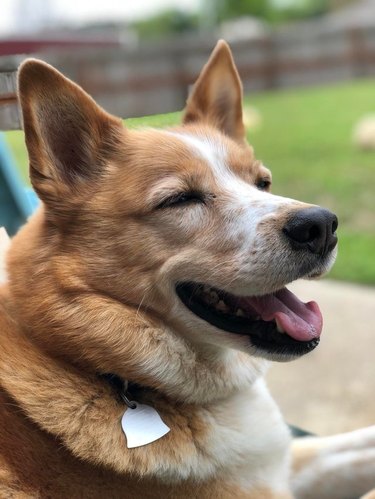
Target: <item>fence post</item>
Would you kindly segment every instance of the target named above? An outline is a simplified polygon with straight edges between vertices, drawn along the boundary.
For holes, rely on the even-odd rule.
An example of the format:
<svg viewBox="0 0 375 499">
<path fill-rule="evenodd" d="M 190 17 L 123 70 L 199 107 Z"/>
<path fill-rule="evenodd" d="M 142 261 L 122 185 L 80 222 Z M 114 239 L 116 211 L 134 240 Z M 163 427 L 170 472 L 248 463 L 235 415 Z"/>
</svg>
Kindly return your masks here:
<svg viewBox="0 0 375 499">
<path fill-rule="evenodd" d="M 277 87 L 278 73 L 277 55 L 275 49 L 275 40 L 273 34 L 268 34 L 263 40 L 263 45 L 265 49 L 265 53 L 264 74 L 264 89 L 273 89 Z"/>
<path fill-rule="evenodd" d="M 0 58 L 0 130 L 13 130 L 21 128 L 21 115 L 19 110 L 16 91 L 17 81 L 17 68 L 22 57 L 17 56 L 13 57 Z"/>
<path fill-rule="evenodd" d="M 352 28 L 348 30 L 348 35 L 350 42 L 350 62 L 353 76 L 356 78 L 366 76 L 368 73 L 368 67 L 367 63 L 368 57 L 368 53 L 366 45 L 364 38 L 364 30 L 359 28 Z"/>
</svg>

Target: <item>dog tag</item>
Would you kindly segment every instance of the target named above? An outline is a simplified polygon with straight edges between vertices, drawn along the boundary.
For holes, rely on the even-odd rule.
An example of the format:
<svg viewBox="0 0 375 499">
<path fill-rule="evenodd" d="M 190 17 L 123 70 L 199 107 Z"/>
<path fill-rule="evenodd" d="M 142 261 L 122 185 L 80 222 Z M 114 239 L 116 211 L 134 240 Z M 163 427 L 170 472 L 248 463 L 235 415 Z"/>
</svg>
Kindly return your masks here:
<svg viewBox="0 0 375 499">
<path fill-rule="evenodd" d="M 153 408 L 145 404 L 136 403 L 135 409 L 127 408 L 122 418 L 122 428 L 125 434 L 127 441 L 127 448 L 133 448 L 143 446 L 161 438 L 170 431 L 169 426 L 165 425 L 157 411 Z"/>
</svg>

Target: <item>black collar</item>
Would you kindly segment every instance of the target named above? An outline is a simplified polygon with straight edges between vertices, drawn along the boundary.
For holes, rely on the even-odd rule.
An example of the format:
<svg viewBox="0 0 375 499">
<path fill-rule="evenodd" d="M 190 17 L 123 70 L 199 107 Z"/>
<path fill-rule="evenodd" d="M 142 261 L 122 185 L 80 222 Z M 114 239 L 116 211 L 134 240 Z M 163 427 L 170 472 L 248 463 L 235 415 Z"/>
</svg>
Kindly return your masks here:
<svg viewBox="0 0 375 499">
<path fill-rule="evenodd" d="M 119 377 L 118 375 L 110 373 L 105 373 L 97 375 L 102 379 L 107 382 L 115 392 L 118 399 L 124 401 L 129 407 L 133 408 L 132 401 L 138 399 L 138 395 L 141 390 L 141 388 L 138 384 L 130 382 Z"/>
</svg>

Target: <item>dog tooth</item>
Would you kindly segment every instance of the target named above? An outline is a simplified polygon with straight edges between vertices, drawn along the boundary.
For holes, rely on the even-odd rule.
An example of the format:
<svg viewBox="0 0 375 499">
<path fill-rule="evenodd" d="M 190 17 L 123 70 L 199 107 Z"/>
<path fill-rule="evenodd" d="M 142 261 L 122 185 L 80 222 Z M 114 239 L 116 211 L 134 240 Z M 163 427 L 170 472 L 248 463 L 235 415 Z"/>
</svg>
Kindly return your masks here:
<svg viewBox="0 0 375 499">
<path fill-rule="evenodd" d="M 285 331 L 282 327 L 278 322 L 276 319 L 276 327 L 278 332 L 282 334 L 285 334 Z"/>
<path fill-rule="evenodd" d="M 236 316 L 241 317 L 245 317 L 246 315 L 242 308 L 237 308 L 236 312 L 235 313 Z"/>
<path fill-rule="evenodd" d="M 224 312 L 228 312 L 229 311 L 229 307 L 227 306 L 223 300 L 218 300 L 220 301 L 216 304 L 215 308 L 220 311 Z"/>
</svg>

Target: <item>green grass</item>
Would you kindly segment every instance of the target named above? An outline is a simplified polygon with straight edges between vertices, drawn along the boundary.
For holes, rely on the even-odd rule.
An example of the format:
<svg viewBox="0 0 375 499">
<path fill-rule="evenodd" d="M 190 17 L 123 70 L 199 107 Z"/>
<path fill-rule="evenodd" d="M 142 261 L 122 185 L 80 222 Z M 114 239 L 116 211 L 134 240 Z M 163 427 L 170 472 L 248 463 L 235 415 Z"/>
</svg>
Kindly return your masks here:
<svg viewBox="0 0 375 499">
<path fill-rule="evenodd" d="M 246 97 L 244 106 L 254 106 L 262 117 L 261 125 L 249 132 L 249 140 L 254 147 L 257 157 L 272 169 L 274 182 L 273 192 L 328 207 L 338 214 L 340 222 L 339 236 L 340 240 L 338 260 L 330 275 L 335 278 L 375 285 L 375 153 L 357 151 L 351 141 L 353 127 L 359 118 L 368 113 L 375 112 L 375 80 L 358 80 L 348 83 L 316 88 L 261 93 Z M 179 112 L 165 115 L 127 120 L 128 126 L 167 126 L 178 122 Z M 8 132 L 7 136 L 23 175 L 26 180 L 27 161 L 21 132 Z"/>
<path fill-rule="evenodd" d="M 339 235 L 340 240 L 338 261 L 331 272 L 331 276 L 340 279 L 371 284 L 375 284 L 375 153 L 360 151 L 353 146 L 352 139 L 353 127 L 364 114 L 375 113 L 375 103 L 374 98 L 375 80 L 362 80 L 328 87 L 258 94 L 246 99 L 246 103 L 256 107 L 262 115 L 263 125 L 248 137 L 254 146 L 257 156 L 273 170 L 274 192 L 280 194 L 325 206 L 337 213 L 340 222 Z"/>
</svg>

